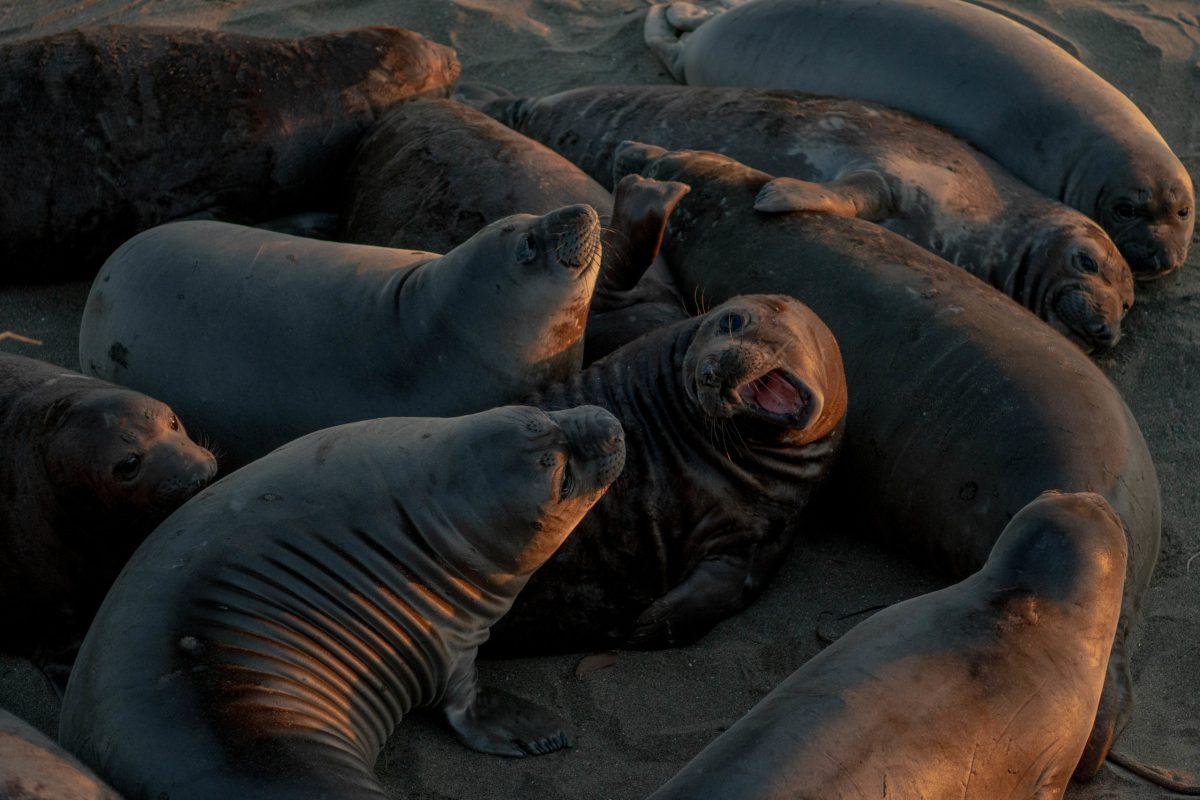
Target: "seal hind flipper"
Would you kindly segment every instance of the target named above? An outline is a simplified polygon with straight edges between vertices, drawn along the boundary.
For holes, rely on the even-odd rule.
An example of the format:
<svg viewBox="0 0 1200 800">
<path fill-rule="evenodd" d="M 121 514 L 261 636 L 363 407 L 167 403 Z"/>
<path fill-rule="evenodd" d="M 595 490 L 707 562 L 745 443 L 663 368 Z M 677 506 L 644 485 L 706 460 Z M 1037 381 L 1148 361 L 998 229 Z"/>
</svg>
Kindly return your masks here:
<svg viewBox="0 0 1200 800">
<path fill-rule="evenodd" d="M 787 177 L 776 178 L 762 187 L 755 200 L 754 210 L 766 213 L 801 211 L 820 212 L 875 221 L 894 215 L 890 189 L 885 179 L 876 172 L 860 172 L 828 183 L 813 182 Z"/>
<path fill-rule="evenodd" d="M 645 44 L 658 58 L 677 82 L 686 83 L 682 61 L 683 47 L 679 37 L 680 31 L 673 26 L 668 15 L 668 7 L 665 3 L 652 6 L 648 11 L 643 31 Z"/>
<path fill-rule="evenodd" d="M 691 189 L 684 183 L 672 181 L 662 182 L 631 174 L 623 178 L 616 187 L 609 240 L 605 242 L 603 267 L 598 282 L 597 293 L 623 292 L 633 289 L 658 255 L 669 218 L 679 202 Z"/>
<path fill-rule="evenodd" d="M 1186 796 L 1200 796 L 1200 784 L 1194 775 L 1182 771 L 1145 764 L 1124 753 L 1112 749 L 1107 755 L 1107 760 L 1126 770 L 1140 778 L 1174 793 Z"/>
<path fill-rule="evenodd" d="M 746 590 L 750 572 L 748 563 L 737 557 L 722 556 L 705 558 L 676 586 L 649 606 L 639 617 L 627 642 L 628 646 L 635 649 L 653 649 L 690 643 L 706 633 L 719 621 L 734 614 L 746 606 L 749 600 Z"/>
<path fill-rule="evenodd" d="M 574 746 L 574 738 L 562 720 L 539 706 L 502 690 L 479 687 L 473 658 L 464 663 L 460 677 L 448 686 L 445 710 L 446 719 L 460 741 L 469 748 L 487 754 L 514 757 L 546 754 Z"/>
</svg>

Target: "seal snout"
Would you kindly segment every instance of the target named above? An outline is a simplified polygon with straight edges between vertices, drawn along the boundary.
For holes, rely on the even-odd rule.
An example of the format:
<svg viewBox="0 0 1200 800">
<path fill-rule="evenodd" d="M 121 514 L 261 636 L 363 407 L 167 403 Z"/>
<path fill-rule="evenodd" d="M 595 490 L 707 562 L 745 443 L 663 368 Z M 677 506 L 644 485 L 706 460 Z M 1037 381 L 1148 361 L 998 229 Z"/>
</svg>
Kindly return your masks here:
<svg viewBox="0 0 1200 800">
<path fill-rule="evenodd" d="M 584 495 L 603 490 L 619 476 L 623 468 L 625 459 L 625 435 L 619 420 L 607 410 L 594 406 L 584 406 L 566 411 L 553 412 L 551 416 L 566 436 L 571 466 L 575 476 L 577 493 Z"/>
<path fill-rule="evenodd" d="M 591 206 L 581 204 L 560 209 L 546 216 L 544 229 L 558 263 L 573 272 L 598 266 L 601 252 L 601 229 L 598 216 Z"/>
</svg>

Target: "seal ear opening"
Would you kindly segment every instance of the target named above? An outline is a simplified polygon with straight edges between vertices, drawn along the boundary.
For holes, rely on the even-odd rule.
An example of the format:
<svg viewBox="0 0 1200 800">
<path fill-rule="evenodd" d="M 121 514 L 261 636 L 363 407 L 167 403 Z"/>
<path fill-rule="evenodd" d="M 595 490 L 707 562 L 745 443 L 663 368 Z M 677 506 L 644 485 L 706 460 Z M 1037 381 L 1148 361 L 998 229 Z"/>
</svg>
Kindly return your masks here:
<svg viewBox="0 0 1200 800">
<path fill-rule="evenodd" d="M 632 174 L 641 174 L 648 163 L 668 153 L 667 149 L 630 140 L 624 140 L 614 150 L 612 162 L 613 166 L 612 183 L 616 187 L 625 176 Z"/>
</svg>

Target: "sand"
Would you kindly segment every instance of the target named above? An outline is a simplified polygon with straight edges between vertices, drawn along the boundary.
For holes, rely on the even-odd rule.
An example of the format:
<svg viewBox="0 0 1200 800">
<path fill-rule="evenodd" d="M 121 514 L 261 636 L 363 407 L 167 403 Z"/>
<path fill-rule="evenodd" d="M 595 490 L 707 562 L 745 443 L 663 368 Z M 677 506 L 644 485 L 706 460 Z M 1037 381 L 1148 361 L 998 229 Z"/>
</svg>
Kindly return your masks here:
<svg viewBox="0 0 1200 800">
<path fill-rule="evenodd" d="M 578 747 L 569 752 L 528 760 L 505 760 L 472 754 L 455 743 L 434 720 L 415 717 L 404 722 L 380 758 L 378 769 L 392 797 L 476 799 L 516 797 L 633 800 L 651 792 L 772 687 L 820 649 L 815 627 L 845 630 L 857 620 L 837 622 L 833 618 L 876 604 L 891 603 L 944 585 L 944 579 L 868 542 L 829 513 L 810 521 L 809 532 L 760 601 L 692 647 L 661 653 L 621 653 L 611 666 L 577 672 L 581 656 L 483 663 L 484 679 L 561 711 L 578 729 Z M 85 23 L 151 23 L 199 25 L 266 35 L 297 35 L 379 23 L 401 24 L 458 49 L 466 81 L 481 81 L 517 92 L 550 92 L 593 83 L 652 83 L 670 80 L 641 42 L 642 0 L 76 0 L 0 0 L 0 41 L 67 29 Z M 1138 701 L 1134 719 L 1118 747 L 1146 760 L 1200 770 L 1200 489 L 1200 248 L 1195 247 L 1187 268 L 1156 284 L 1142 287 L 1126 325 L 1126 339 L 1100 364 L 1121 389 L 1146 435 L 1158 466 L 1164 501 L 1163 549 L 1132 660 Z M 986 4 L 1051 33 L 1143 107 L 1200 183 L 1200 2 L 1193 0 L 1024 0 Z M 0 340 L 0 347 L 76 368 L 77 327 L 88 284 L 80 282 L 53 286 L 0 288 L 0 327 L 40 341 L 41 346 Z M 38 676 L 23 661 L 0 661 L 0 704 L 52 732 L 58 703 Z M 1160 798 L 1166 794 L 1107 766 L 1093 783 L 1068 790 L 1072 800 Z"/>
</svg>

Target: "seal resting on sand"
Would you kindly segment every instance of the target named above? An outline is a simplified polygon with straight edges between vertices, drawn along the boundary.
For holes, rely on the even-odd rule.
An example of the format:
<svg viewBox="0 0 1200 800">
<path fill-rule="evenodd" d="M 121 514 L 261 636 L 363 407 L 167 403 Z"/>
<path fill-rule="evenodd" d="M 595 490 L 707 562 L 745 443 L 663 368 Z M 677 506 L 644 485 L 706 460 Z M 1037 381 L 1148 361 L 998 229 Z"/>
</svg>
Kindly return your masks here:
<svg viewBox="0 0 1200 800">
<path fill-rule="evenodd" d="M 1030 188 L 967 143 L 908 114 L 863 101 L 813 96 L 791 91 L 673 86 L 598 86 L 541 97 L 497 99 L 483 107 L 496 118 L 555 149 L 600 181 L 612 185 L 612 153 L 623 139 L 634 139 L 666 148 L 713 150 L 779 177 L 764 187 L 755 205 L 764 211 L 805 210 L 856 216 L 881 224 L 985 280 L 1088 349 L 1111 347 L 1118 341 L 1123 317 L 1134 301 L 1132 272 L 1105 232 L 1085 215 Z"/>
<path fill-rule="evenodd" d="M 23 721 L 0 708 L 0 797 L 4 800 L 121 800 L 120 796 L 50 739 Z"/>
<path fill-rule="evenodd" d="M 356 143 L 378 114 L 400 100 L 418 93 L 448 93 L 460 70 L 453 51 L 398 27 L 369 28 L 298 39 L 265 39 L 236 33 L 182 28 L 115 26 L 83 29 L 0 45 L 0 74 L 5 75 L 5 90 L 0 96 L 0 258 L 0 281 L 59 278 L 71 275 L 92 275 L 103 259 L 134 233 L 167 221 L 201 214 L 248 222 L 315 207 L 335 188 Z"/>
<path fill-rule="evenodd" d="M 912 557 L 964 577 L 980 568 L 1011 517 L 1045 490 L 1092 491 L 1104 496 L 1122 516 L 1130 541 L 1124 603 L 1096 727 L 1081 765 L 1080 777 L 1095 773 L 1132 710 L 1132 690 L 1124 645 L 1159 556 L 1162 504 L 1156 472 L 1139 427 L 1115 387 L 1082 352 L 1009 299 L 908 241 L 868 222 L 834 215 L 790 212 L 768 214 L 754 209 L 755 198 L 772 177 L 714 153 L 675 152 L 628 142 L 615 155 L 618 176 L 633 172 L 654 179 L 684 182 L 692 187 L 669 220 L 662 254 L 684 298 L 715 304 L 748 292 L 778 292 L 798 298 L 819 315 L 837 338 L 845 363 L 849 394 L 845 444 L 830 487 L 842 493 L 846 507 Z"/>
<path fill-rule="evenodd" d="M 57 671 L 68 665 L 101 600 L 129 556 L 157 524 L 210 481 L 217 469 L 213 455 L 190 439 L 171 408 L 147 396 L 40 361 L 0 353 L 0 643 L 4 652 L 35 657 L 39 664 Z"/>
<path fill-rule="evenodd" d="M 601 256 L 600 225 L 594 210 L 579 204 L 538 217 L 523 214 L 495 222 L 446 255 L 312 240 L 219 222 L 179 222 L 152 229 L 127 242 L 106 263 L 91 289 L 80 330 L 80 360 L 86 372 L 165 398 L 212 438 L 227 465 L 241 465 L 305 433 L 338 424 L 396 414 L 441 416 L 471 413 L 515 400 L 574 373 L 581 366 L 584 326 Z"/>
<path fill-rule="evenodd" d="M 609 494 L 591 511 L 561 550 L 537 573 L 495 630 L 496 649 L 515 654 L 569 651 L 598 646 L 662 647 L 684 644 L 706 633 L 714 624 L 744 608 L 765 586 L 798 529 L 797 519 L 835 458 L 846 406 L 846 387 L 838 344 L 816 315 L 789 296 L 738 296 L 703 315 L 652 332 L 614 352 L 566 382 L 528 401 L 552 410 L 585 403 L 606 407 L 621 420 L 627 439 L 626 468 Z"/>
<path fill-rule="evenodd" d="M 651 8 L 646 24 L 646 41 L 679 81 L 698 86 L 745 86 L 786 89 L 874 101 L 918 115 L 966 139 L 1035 188 L 1087 214 L 1108 232 L 1138 277 L 1156 277 L 1180 267 L 1186 259 L 1194 224 L 1194 189 L 1187 170 L 1143 113 L 1123 94 L 1053 42 L 1020 23 L 975 4 L 953 0 L 753 0 L 712 18 L 681 13 L 673 22 L 667 6 Z M 685 42 L 678 41 L 679 28 L 695 30 Z"/>
<path fill-rule="evenodd" d="M 548 712 L 506 693 L 478 688 L 474 653 L 534 570 L 554 551 L 622 469 L 622 430 L 611 414 L 591 406 L 548 414 L 528 407 L 505 407 L 466 417 L 443 419 L 387 418 L 335 427 L 300 438 L 217 483 L 165 521 L 137 553 L 105 602 L 84 644 L 63 704 L 60 740 L 132 800 L 232 798 L 384 798 L 372 766 L 385 741 L 404 716 L 423 705 L 439 708 L 463 744 L 483 752 L 513 756 L 546 753 L 569 745 L 570 736 Z"/>
<path fill-rule="evenodd" d="M 1105 666 L 1120 610 L 1127 544 L 1117 513 L 1097 494 L 1050 494 L 1029 503 L 1006 527 L 980 571 L 958 584 L 890 607 L 862 623 L 796 671 L 651 796 L 649 800 L 692 800 L 703 797 L 739 800 L 891 797 L 930 800 L 1061 799 L 1087 740 L 1105 676 Z"/>
</svg>

